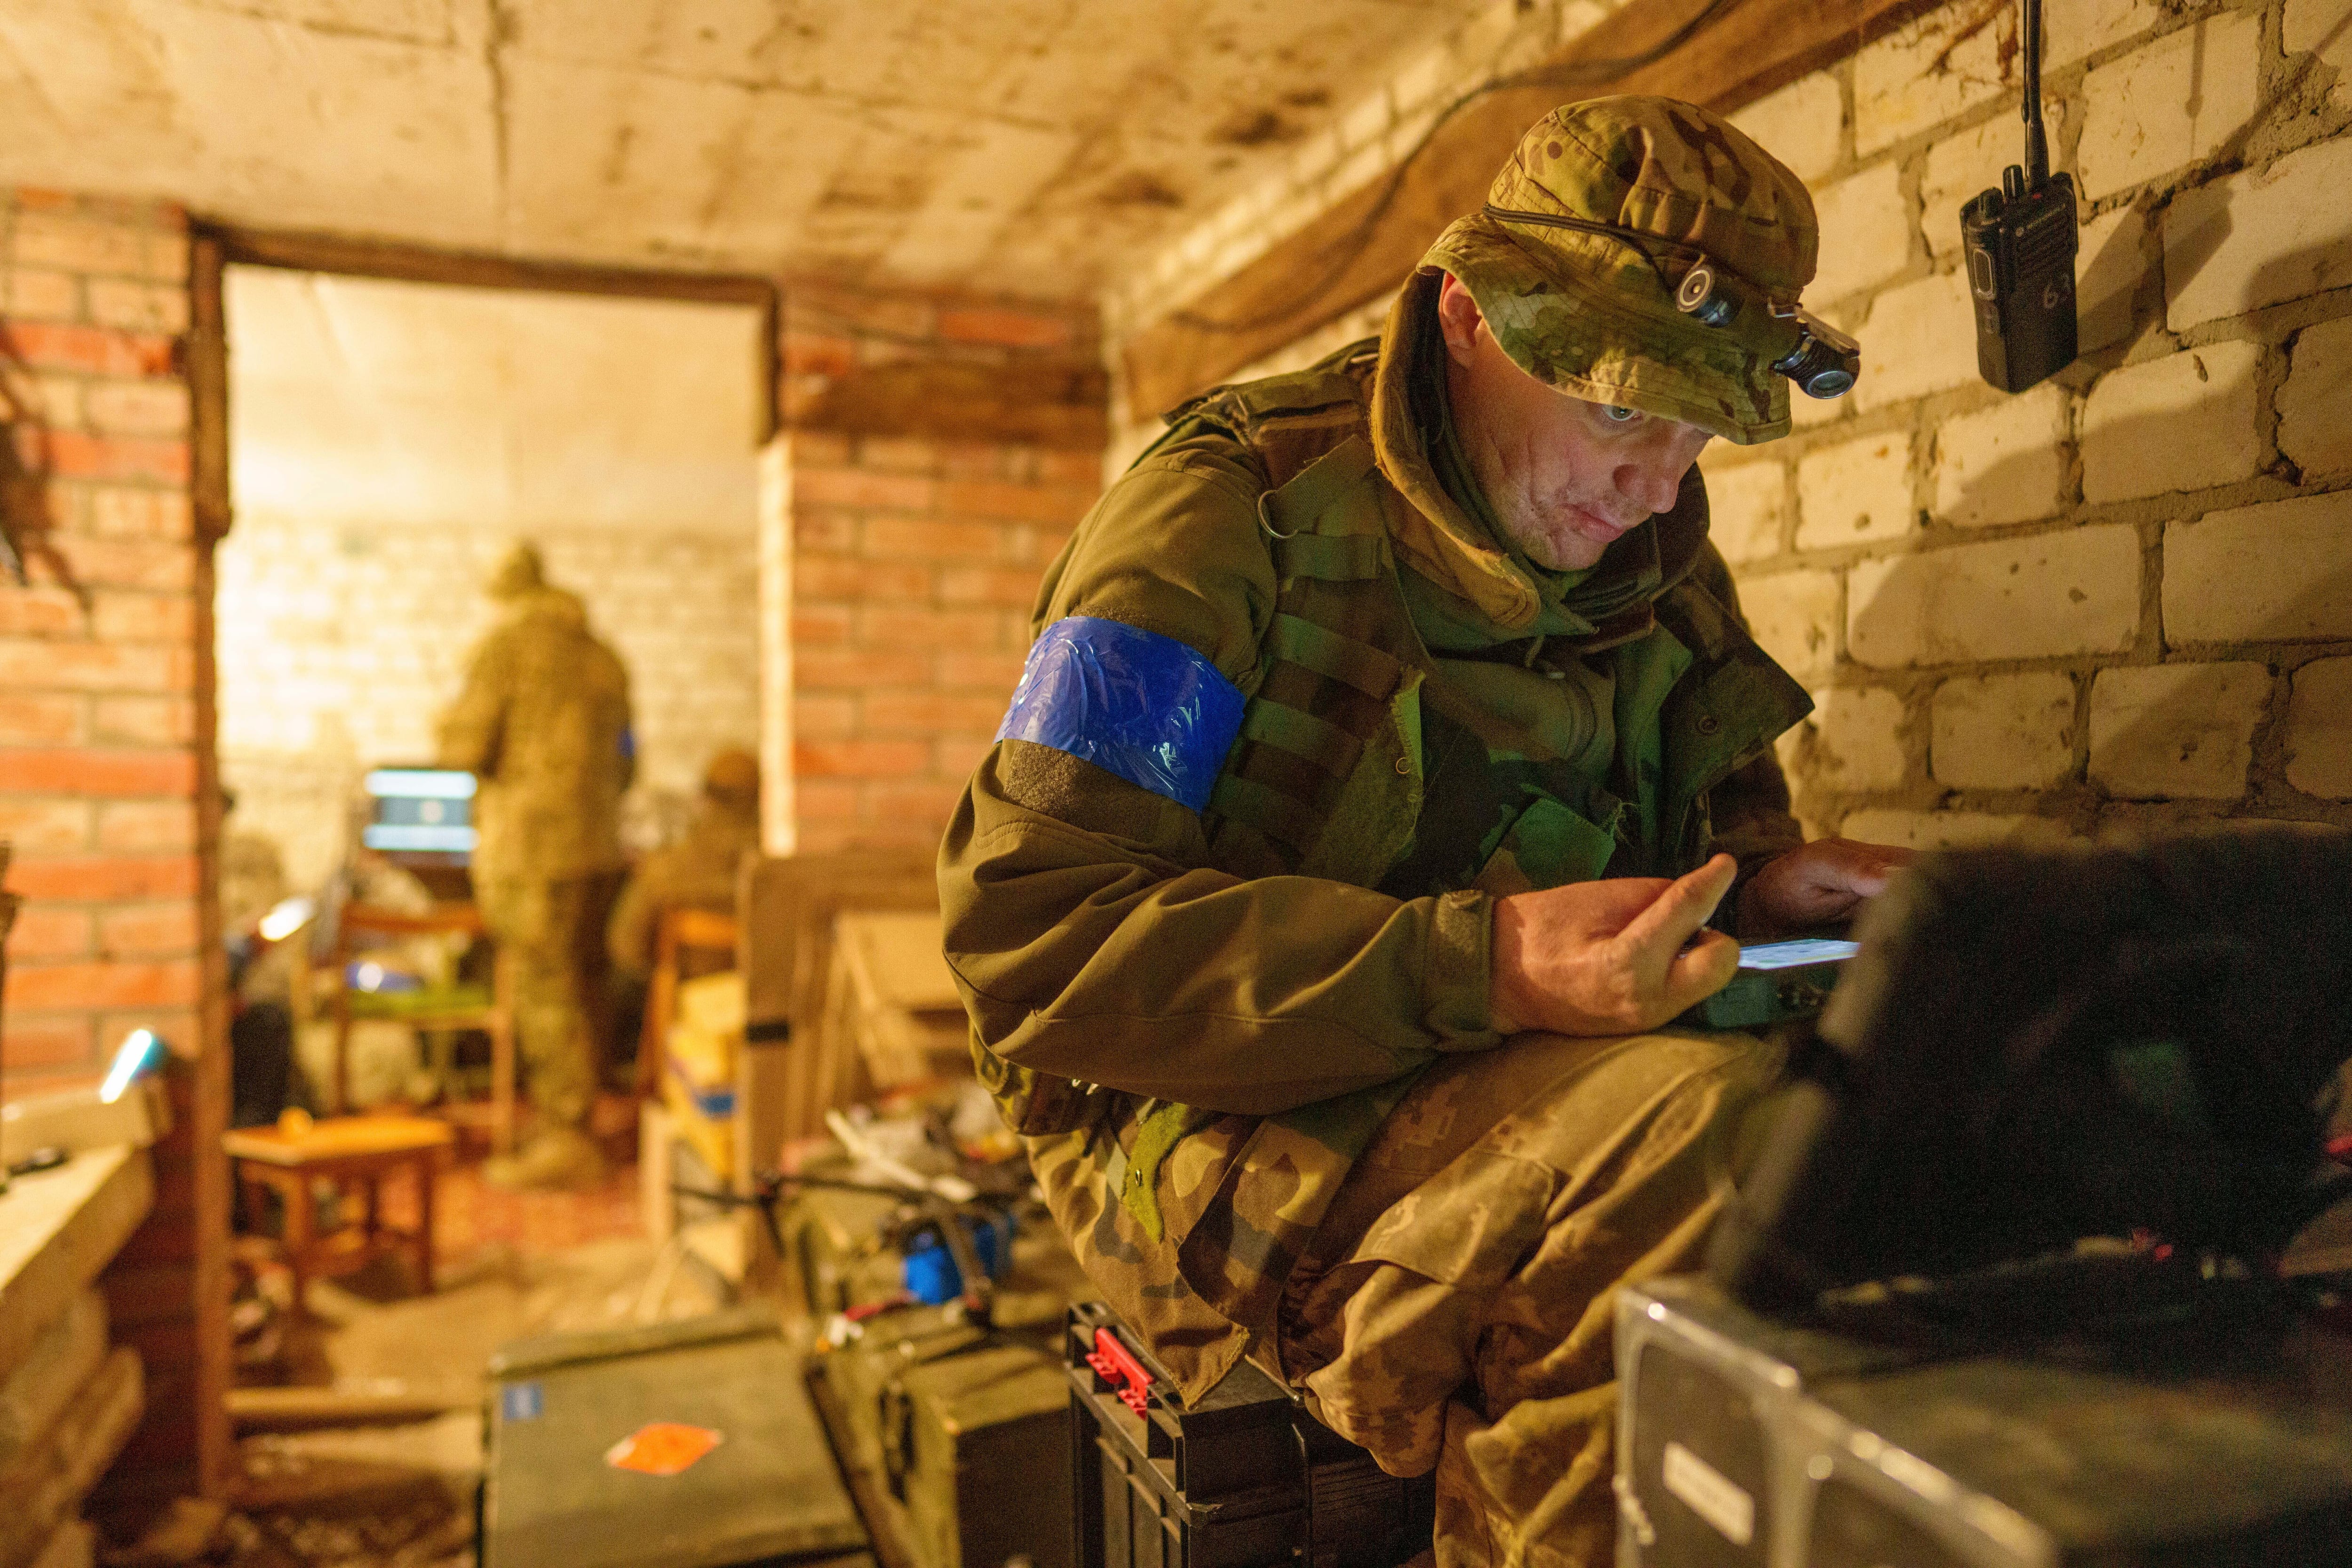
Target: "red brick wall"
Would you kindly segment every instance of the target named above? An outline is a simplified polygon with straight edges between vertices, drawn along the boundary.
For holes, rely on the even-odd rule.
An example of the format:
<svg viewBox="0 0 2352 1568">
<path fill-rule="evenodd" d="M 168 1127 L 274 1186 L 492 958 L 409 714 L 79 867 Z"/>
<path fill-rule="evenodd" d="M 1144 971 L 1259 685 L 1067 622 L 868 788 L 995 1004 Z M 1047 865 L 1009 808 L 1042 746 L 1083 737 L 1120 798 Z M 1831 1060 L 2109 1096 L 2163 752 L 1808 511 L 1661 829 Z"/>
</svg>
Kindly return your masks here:
<svg viewBox="0 0 2352 1568">
<path fill-rule="evenodd" d="M 1098 491 L 1105 398 L 1092 314 L 985 301 L 786 288 L 783 350 L 785 431 L 772 481 L 781 489 L 767 521 L 771 721 L 783 724 L 790 784 L 772 797 L 800 851 L 936 841 L 970 772 L 990 744 L 1028 645 L 1027 616 L 1041 573 Z M 772 609 L 779 595 L 789 606 L 788 633 Z"/>
<path fill-rule="evenodd" d="M 11 1094 L 96 1076 L 127 1031 L 149 1026 L 172 1046 L 176 1128 L 156 1150 L 157 1208 L 105 1278 L 119 1339 L 138 1345 L 147 1364 L 149 1417 L 115 1476 L 133 1489 L 194 1489 L 200 1457 L 218 1468 L 220 1351 L 198 1347 L 198 1279 L 215 1282 L 226 1237 L 220 1160 L 201 1125 L 218 1112 L 197 1086 L 220 1071 L 217 960 L 207 936 L 211 709 L 211 549 L 197 539 L 191 502 L 190 395 L 184 363 L 190 299 L 188 226 L 176 208 L 0 189 L 0 503 L 31 581 L 23 586 L 0 574 L 0 835 L 15 845 L 7 885 L 27 900 L 9 939 L 5 998 L 0 998 L 0 1077 Z"/>
<path fill-rule="evenodd" d="M 146 1024 L 184 1051 L 194 1048 L 202 982 L 197 931 L 197 596 L 204 570 L 194 537 L 189 494 L 188 396 L 177 353 L 187 311 L 185 226 L 176 210 L 21 193 L 0 200 L 0 372 L 20 409 L 10 422 L 15 467 L 7 512 L 33 582 L 23 588 L 0 579 L 0 833 L 16 847 L 11 886 L 29 900 L 11 939 L 0 1059 L 10 1081 L 95 1072 L 127 1029 Z"/>
</svg>

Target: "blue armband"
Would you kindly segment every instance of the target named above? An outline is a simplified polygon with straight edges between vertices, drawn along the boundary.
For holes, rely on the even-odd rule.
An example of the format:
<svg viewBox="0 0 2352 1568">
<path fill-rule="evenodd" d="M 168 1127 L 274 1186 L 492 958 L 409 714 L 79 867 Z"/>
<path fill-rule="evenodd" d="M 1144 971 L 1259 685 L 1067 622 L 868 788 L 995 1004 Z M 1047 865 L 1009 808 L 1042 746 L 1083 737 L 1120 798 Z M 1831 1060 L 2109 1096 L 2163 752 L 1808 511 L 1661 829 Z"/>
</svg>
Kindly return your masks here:
<svg viewBox="0 0 2352 1568">
<path fill-rule="evenodd" d="M 1181 641 L 1106 618 L 1072 616 L 1049 626 L 1032 648 L 996 740 L 1016 739 L 1047 746 L 1087 761 L 1139 786 L 1199 812 L 1202 809 L 1242 723 L 1244 697 L 1206 658 Z"/>
</svg>

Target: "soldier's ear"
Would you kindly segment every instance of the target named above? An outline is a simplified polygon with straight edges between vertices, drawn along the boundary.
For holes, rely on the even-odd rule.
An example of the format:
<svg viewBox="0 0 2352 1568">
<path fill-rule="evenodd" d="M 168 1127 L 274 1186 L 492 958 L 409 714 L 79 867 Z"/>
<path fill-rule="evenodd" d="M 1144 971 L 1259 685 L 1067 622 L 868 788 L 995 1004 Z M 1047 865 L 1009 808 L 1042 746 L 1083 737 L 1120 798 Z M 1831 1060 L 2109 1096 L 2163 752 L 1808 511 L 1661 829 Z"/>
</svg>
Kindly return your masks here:
<svg viewBox="0 0 2352 1568">
<path fill-rule="evenodd" d="M 1477 335 L 1483 324 L 1483 316 L 1471 291 L 1454 276 L 1446 273 L 1443 279 L 1437 303 L 1438 315 L 1450 358 L 1467 366 L 1475 355 Z"/>
</svg>

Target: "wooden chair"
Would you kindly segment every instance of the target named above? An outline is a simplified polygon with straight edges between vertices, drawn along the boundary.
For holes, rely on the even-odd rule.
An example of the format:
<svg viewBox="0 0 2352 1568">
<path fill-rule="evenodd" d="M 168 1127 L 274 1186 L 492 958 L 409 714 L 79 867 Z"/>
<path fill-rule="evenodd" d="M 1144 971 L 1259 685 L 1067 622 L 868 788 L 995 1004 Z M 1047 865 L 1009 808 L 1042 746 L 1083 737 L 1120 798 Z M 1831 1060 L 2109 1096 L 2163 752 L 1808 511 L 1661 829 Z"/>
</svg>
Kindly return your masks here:
<svg viewBox="0 0 2352 1568">
<path fill-rule="evenodd" d="M 505 952 L 493 951 L 493 979 L 487 997 L 455 988 L 418 994 L 415 1002 L 389 1014 L 419 1031 L 476 1029 L 487 1033 L 491 1044 L 492 1071 L 491 1142 L 496 1152 L 510 1152 L 515 1141 L 516 1047 L 510 973 Z M 348 1047 L 353 1015 L 349 964 L 361 953 L 361 937 L 397 938 L 456 933 L 482 938 L 488 934 L 478 907 L 469 903 L 449 903 L 423 914 L 347 904 L 341 913 L 331 961 L 333 983 L 334 1070 L 331 1107 L 339 1115 L 348 1109 Z"/>
<path fill-rule="evenodd" d="M 674 1019 L 679 981 L 736 966 L 739 935 L 738 922 L 733 915 L 684 906 L 663 910 L 656 928 L 655 963 L 650 976 L 634 1074 L 634 1091 L 641 1099 L 656 1098 L 660 1093 L 660 1072 L 667 1029 Z M 724 963 L 694 964 L 695 955 L 722 955 Z"/>
</svg>

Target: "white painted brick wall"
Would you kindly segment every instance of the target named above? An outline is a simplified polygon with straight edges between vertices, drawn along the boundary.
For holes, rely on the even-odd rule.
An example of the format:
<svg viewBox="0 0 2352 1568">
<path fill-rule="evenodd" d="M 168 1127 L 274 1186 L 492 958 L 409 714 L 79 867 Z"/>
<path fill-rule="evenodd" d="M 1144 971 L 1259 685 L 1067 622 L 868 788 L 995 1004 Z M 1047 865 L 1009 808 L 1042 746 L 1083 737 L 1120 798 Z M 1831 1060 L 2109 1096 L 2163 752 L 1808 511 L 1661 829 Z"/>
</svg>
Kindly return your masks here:
<svg viewBox="0 0 2352 1568">
<path fill-rule="evenodd" d="M 1953 678 L 1938 686 L 1931 703 L 1931 772 L 1938 784 L 1963 789 L 2047 789 L 2064 782 L 2073 773 L 2074 757 L 2076 690 L 2073 678 L 2054 671 Z"/>
<path fill-rule="evenodd" d="M 1803 680 L 1827 673 L 1833 664 L 1841 594 L 1840 578 L 1833 573 L 1799 571 L 1749 578 L 1739 584 L 1741 605 L 1759 645 L 1790 674 Z"/>
<path fill-rule="evenodd" d="M 1901 537 L 1914 530 L 1911 440 L 1906 432 L 1890 432 L 1814 449 L 1799 462 L 1797 476 L 1800 518 L 1795 544 L 1801 550 L 1834 548 Z"/>
<path fill-rule="evenodd" d="M 1815 711 L 1803 727 L 1810 731 L 1800 743 L 1800 756 L 1822 787 L 1845 794 L 1896 789 L 1906 782 L 1909 763 L 1903 739 L 1907 707 L 1900 693 L 1880 688 L 1836 688 L 1813 691 Z"/>
<path fill-rule="evenodd" d="M 2288 377 L 2277 395 L 2278 439 L 2282 453 L 2311 477 L 2352 471 L 2352 316 L 2307 327 L 2293 343 Z"/>
<path fill-rule="evenodd" d="M 1856 663 L 1881 668 L 2119 652 L 2133 646 L 2139 623 L 2140 547 L 2136 531 L 2126 525 L 2101 525 L 2064 532 L 1964 545 L 1858 563 L 1848 572 L 1848 649 Z"/>
<path fill-rule="evenodd" d="M 1869 807 L 1845 814 L 1838 830 L 1841 836 L 1867 842 L 1899 846 L 1922 851 L 1978 847 L 2003 842 L 2048 845 L 2069 837 L 2064 823 L 2035 816 L 1959 811 L 1935 813 Z"/>
<path fill-rule="evenodd" d="M 1972 307 L 1965 275 L 1953 271 L 1892 287 L 1876 296 L 1857 333 L 1862 342 L 1864 371 L 1853 392 L 1839 403 L 1852 402 L 1864 411 L 1973 383 L 1979 379 Z M 1798 394 L 1791 402 L 1810 401 Z"/>
<path fill-rule="evenodd" d="M 1790 511 L 1787 473 L 1775 454 L 1760 461 L 1703 465 L 1710 513 L 1710 538 L 1727 561 L 1737 564 L 1768 558 L 1781 550 L 1783 532 Z M 1725 453 L 1745 450 L 1725 447 Z"/>
<path fill-rule="evenodd" d="M 2136 300 L 2147 280 L 2160 270 L 2160 258 L 2148 254 L 2147 222 L 2137 206 L 2122 206 L 2083 224 L 2076 259 L 2078 352 L 2087 355 L 2129 338 L 2134 331 Z"/>
<path fill-rule="evenodd" d="M 2220 151 L 2249 125 L 2257 106 L 2257 68 L 2262 17 L 2234 12 L 2215 16 L 2173 33 L 2086 75 L 2084 130 L 2077 155 L 2084 197 L 2094 202 L 2177 171 Z"/>
<path fill-rule="evenodd" d="M 2254 732 L 2267 715 L 2273 679 L 2266 667 L 2257 663 L 2231 662 L 2108 668 L 2096 673 L 2089 704 L 2089 773 L 2092 780 L 2121 798 L 2235 800 L 2246 794 Z"/>
<path fill-rule="evenodd" d="M 2219 511 L 2166 527 L 2162 604 L 2166 641 L 2171 647 L 2220 642 L 2352 638 L 2352 490 Z"/>
<path fill-rule="evenodd" d="M 2174 331 L 2352 283 L 2352 136 L 2344 136 L 2290 153 L 2263 170 L 2235 175 L 2179 194 L 2165 211 L 2162 221 L 2168 326 Z"/>
<path fill-rule="evenodd" d="M 1816 214 L 1822 235 L 1836 237 L 1821 247 L 1816 275 L 1804 292 L 1807 302 L 1817 308 L 1896 275 L 1909 266 L 1913 210 L 1901 187 L 1901 166 L 1890 159 L 1815 193 Z"/>
<path fill-rule="evenodd" d="M 1855 143 L 1862 157 L 1922 132 L 1994 98 L 2015 84 L 2016 19 L 2013 12 L 1994 12 L 1984 6 L 1947 6 L 1860 50 L 1853 61 Z"/>
<path fill-rule="evenodd" d="M 492 621 L 481 583 L 507 541 L 465 528 L 358 533 L 243 516 L 216 554 L 219 742 L 225 784 L 239 796 L 238 826 L 278 837 L 298 883 L 320 881 L 342 852 L 343 812 L 365 767 L 432 758 L 438 715 L 461 685 L 466 655 Z M 725 745 L 752 745 L 758 734 L 752 541 L 695 535 L 635 535 L 605 531 L 540 537 L 551 581 L 583 595 L 593 626 L 630 668 L 640 780 L 630 803 L 631 825 L 645 833 L 669 827 L 711 752 Z"/>
<path fill-rule="evenodd" d="M 1936 144 L 1929 150 L 1924 168 L 1921 191 L 1921 220 L 1929 251 L 1938 258 L 1958 256 L 1961 247 L 1959 207 L 1988 188 L 2000 188 L 2004 167 L 2023 162 L 2023 130 L 2016 116 L 2004 114 Z M 2060 146 L 2071 107 L 2064 100 L 2044 94 L 2044 119 L 2052 146 Z"/>
<path fill-rule="evenodd" d="M 2020 523 L 2052 516 L 2060 506 L 2068 468 L 2067 444 L 2071 434 L 2072 399 L 2063 386 L 2047 383 L 2025 394 L 1995 404 L 1980 411 L 1944 421 L 1935 432 L 1935 515 L 1941 521 L 1961 526 L 1988 526 Z"/>
<path fill-rule="evenodd" d="M 2352 0 L 2286 0 L 2283 15 L 2282 43 L 2289 57 L 2317 51 L 2317 64 L 2336 74 L 2328 97 L 2331 106 L 2352 109 L 2352 26 L 2346 24 L 2352 16 Z"/>
<path fill-rule="evenodd" d="M 2085 404 L 2084 427 L 2084 500 L 2093 504 L 2216 486 L 2249 477 L 2261 468 L 2255 375 L 2262 351 L 2252 343 L 2224 341 L 2111 372 L 2093 387 Z"/>
<path fill-rule="evenodd" d="M 2045 76 L 2063 68 L 2095 52 L 2151 30 L 2168 20 L 2167 10 L 2158 0 L 2053 0 L 2044 7 Z"/>
<path fill-rule="evenodd" d="M 2317 660 L 2294 671 L 2285 722 L 2285 775 L 2290 784 L 2306 794 L 2332 800 L 2352 799 L 2352 657 Z"/>
<path fill-rule="evenodd" d="M 1843 154 L 1844 111 L 1843 86 L 1836 73 L 1822 71 L 1804 77 L 1729 116 L 1734 125 L 1756 140 L 1805 181 L 1816 181 L 1837 166 Z"/>
</svg>

